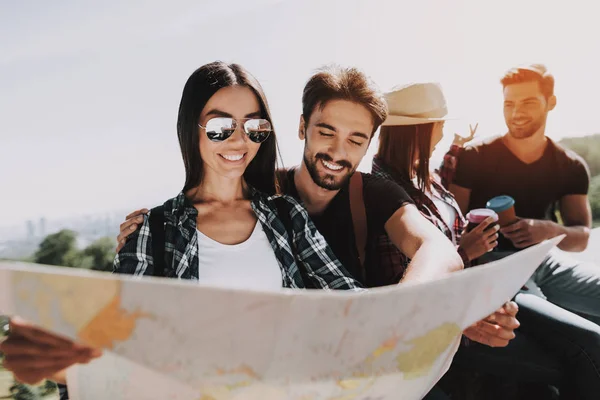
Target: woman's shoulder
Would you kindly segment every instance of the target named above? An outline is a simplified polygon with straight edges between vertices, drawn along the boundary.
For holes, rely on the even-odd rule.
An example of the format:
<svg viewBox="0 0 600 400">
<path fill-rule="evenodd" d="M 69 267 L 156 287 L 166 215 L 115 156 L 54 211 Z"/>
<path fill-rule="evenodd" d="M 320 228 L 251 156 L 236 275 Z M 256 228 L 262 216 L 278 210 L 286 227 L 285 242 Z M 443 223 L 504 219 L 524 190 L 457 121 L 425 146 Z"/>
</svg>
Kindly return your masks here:
<svg viewBox="0 0 600 400">
<path fill-rule="evenodd" d="M 271 208 L 279 208 L 283 206 L 287 208 L 297 208 L 302 209 L 304 208 L 299 200 L 287 194 L 281 194 L 281 193 L 269 195 L 270 194 L 260 193 L 255 196 L 253 200 L 256 200 Z"/>
<path fill-rule="evenodd" d="M 187 217 L 189 217 L 197 215 L 197 211 L 191 201 L 186 197 L 184 192 L 182 191 L 175 196 L 166 200 L 161 204 L 157 204 L 150 210 L 149 215 L 153 212 L 162 212 L 163 215 L 166 222 L 171 222 L 173 223 Z"/>
</svg>

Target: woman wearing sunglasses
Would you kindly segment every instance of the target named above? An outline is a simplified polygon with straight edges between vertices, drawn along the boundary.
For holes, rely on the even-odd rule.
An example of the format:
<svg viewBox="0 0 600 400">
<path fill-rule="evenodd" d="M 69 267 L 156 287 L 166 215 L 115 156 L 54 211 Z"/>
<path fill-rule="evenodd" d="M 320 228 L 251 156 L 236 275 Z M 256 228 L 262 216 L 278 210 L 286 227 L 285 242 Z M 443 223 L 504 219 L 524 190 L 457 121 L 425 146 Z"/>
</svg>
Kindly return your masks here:
<svg viewBox="0 0 600 400">
<path fill-rule="evenodd" d="M 290 197 L 277 195 L 276 169 L 277 145 L 266 98 L 257 80 L 239 65 L 216 62 L 202 66 L 192 74 L 185 85 L 179 109 L 177 131 L 187 178 L 181 192 L 145 216 L 141 228 L 131 235 L 115 258 L 114 272 L 137 275 L 153 275 L 192 280 L 221 286 L 270 290 L 281 288 L 359 289 L 359 284 L 346 273 L 310 220 L 304 208 Z M 100 355 L 98 351 L 55 336 L 17 319 L 12 319 L 9 337 L 0 347 L 7 357 L 5 364 L 21 382 L 34 383 L 46 378 L 64 383 L 65 377 L 62 371 L 72 364 L 86 362 Z M 151 222 L 156 216 L 160 222 L 156 230 Z"/>
</svg>

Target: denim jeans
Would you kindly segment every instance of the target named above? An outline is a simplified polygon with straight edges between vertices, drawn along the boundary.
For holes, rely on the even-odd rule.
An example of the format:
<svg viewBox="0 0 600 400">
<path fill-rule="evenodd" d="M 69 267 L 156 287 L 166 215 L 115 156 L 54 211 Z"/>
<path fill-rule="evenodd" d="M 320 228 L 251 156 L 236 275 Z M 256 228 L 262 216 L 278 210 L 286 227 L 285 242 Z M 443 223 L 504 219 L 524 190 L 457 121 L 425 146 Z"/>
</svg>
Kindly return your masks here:
<svg viewBox="0 0 600 400">
<path fill-rule="evenodd" d="M 563 378 L 560 384 L 561 392 L 570 394 L 572 396 L 562 396 L 567 398 L 598 399 L 600 392 L 600 326 L 537 296 L 523 293 L 516 296 L 516 301 L 519 305 L 518 319 L 521 321 L 522 331 L 557 357 L 563 367 Z"/>
<path fill-rule="evenodd" d="M 561 393 L 561 398 L 590 399 L 597 399 L 600 392 L 600 326 L 559 307 L 540 297 L 526 292 L 521 292 L 514 298 L 520 308 L 517 317 L 522 324 L 516 331 L 516 337 L 505 348 L 494 348 L 472 342 L 460 348 L 454 358 L 452 368 L 488 374 L 503 379 L 527 383 L 542 383 L 558 387 Z"/>
<path fill-rule="evenodd" d="M 557 249 L 553 249 L 537 269 L 528 282 L 527 286 L 532 294 L 536 294 L 545 299 L 563 308 L 571 311 L 600 325 L 600 265 L 587 262 L 580 262 L 570 255 Z M 478 260 L 480 264 L 503 258 L 514 253 L 508 252 L 490 252 Z"/>
</svg>

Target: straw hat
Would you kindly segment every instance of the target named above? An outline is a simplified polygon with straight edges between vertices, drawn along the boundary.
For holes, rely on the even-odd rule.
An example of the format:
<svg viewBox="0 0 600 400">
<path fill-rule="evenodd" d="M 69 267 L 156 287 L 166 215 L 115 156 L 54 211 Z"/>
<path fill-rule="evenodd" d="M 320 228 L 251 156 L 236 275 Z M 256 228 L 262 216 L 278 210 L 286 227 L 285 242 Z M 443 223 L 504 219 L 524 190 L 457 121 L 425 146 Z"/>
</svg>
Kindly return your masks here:
<svg viewBox="0 0 600 400">
<path fill-rule="evenodd" d="M 384 95 L 388 105 L 388 116 L 382 125 L 384 126 L 424 124 L 452 119 L 447 116 L 447 110 L 446 101 L 440 83 L 413 83 L 406 85 L 394 87 L 392 90 Z"/>
</svg>

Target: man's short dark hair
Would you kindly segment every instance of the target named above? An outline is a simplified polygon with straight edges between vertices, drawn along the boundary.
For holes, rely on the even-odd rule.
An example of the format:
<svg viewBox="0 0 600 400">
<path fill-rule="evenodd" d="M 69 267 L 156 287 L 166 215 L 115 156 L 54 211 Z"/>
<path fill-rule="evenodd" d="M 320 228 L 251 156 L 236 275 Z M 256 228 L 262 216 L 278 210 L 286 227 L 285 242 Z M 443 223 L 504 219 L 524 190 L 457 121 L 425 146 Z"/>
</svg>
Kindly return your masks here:
<svg viewBox="0 0 600 400">
<path fill-rule="evenodd" d="M 501 81 L 503 88 L 509 85 L 518 83 L 529 82 L 538 82 L 542 93 L 547 99 L 554 95 L 555 78 L 548 71 L 545 65 L 541 64 L 532 64 L 527 66 L 513 68 L 506 72 Z"/>
<path fill-rule="evenodd" d="M 387 104 L 382 93 L 378 87 L 368 76 L 358 69 L 349 67 L 344 68 L 337 65 L 330 65 L 322 68 L 310 78 L 304 88 L 302 102 L 304 119 L 307 124 L 316 107 L 323 109 L 328 102 L 334 100 L 344 100 L 353 102 L 361 105 L 368 109 L 372 116 L 374 125 L 373 134 L 387 118 L 388 110 Z"/>
</svg>

